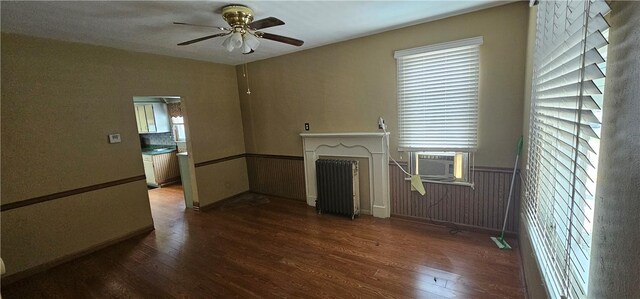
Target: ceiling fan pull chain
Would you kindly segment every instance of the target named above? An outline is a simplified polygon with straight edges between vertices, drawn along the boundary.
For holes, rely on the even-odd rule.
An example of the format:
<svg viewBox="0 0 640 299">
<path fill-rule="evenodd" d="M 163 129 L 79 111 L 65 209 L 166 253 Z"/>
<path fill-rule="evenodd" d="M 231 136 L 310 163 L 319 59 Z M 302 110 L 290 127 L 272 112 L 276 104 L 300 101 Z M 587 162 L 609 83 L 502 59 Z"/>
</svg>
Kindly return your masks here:
<svg viewBox="0 0 640 299">
<path fill-rule="evenodd" d="M 249 96 L 251 93 L 249 86 L 249 80 L 248 67 L 246 63 L 245 63 L 243 67 L 243 76 L 246 78 L 247 92 L 246 92 Z"/>
</svg>

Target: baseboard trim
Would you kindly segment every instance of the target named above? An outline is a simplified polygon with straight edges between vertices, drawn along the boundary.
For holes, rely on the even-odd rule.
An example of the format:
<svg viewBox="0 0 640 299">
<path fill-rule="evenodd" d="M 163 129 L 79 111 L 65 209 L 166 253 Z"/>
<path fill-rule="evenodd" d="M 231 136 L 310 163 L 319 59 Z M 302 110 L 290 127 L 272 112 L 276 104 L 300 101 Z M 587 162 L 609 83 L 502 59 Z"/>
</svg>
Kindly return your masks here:
<svg viewBox="0 0 640 299">
<path fill-rule="evenodd" d="M 8 203 L 0 205 L 0 211 L 6 211 L 31 205 L 79 194 L 89 192 L 120 185 L 134 182 L 142 180 L 146 180 L 146 175 L 140 175 L 123 179 L 111 181 L 75 189 L 59 192 L 51 194 L 28 199 L 15 202 Z"/>
<path fill-rule="evenodd" d="M 492 229 L 470 225 L 463 224 L 452 222 L 436 220 L 431 220 L 424 218 L 402 215 L 395 214 L 391 214 L 391 219 L 400 219 L 398 220 L 417 222 L 435 225 L 441 226 L 445 226 L 453 224 L 459 228 L 459 229 L 472 232 L 481 233 L 493 236 L 498 236 L 501 231 Z M 518 237 L 517 233 L 507 231 L 505 233 L 505 237 L 514 238 Z"/>
<path fill-rule="evenodd" d="M 244 191 L 236 194 L 222 199 L 212 203 L 207 204 L 203 206 L 196 206 L 194 203 L 194 210 L 196 211 L 203 212 L 209 210 L 214 209 L 223 205 L 233 199 L 239 196 L 251 193 L 255 193 L 248 190 Z"/>
<path fill-rule="evenodd" d="M 159 184 L 158 185 L 157 187 L 160 188 L 170 185 L 176 184 L 177 183 L 181 183 L 181 179 L 180 177 L 176 177 Z"/>
<path fill-rule="evenodd" d="M 95 245 L 71 254 L 58 258 L 54 260 L 7 276 L 3 276 L 1 279 L 1 286 L 3 287 L 11 284 L 31 276 L 45 271 L 60 265 L 87 255 L 129 239 L 150 233 L 155 229 L 152 223 L 151 225 L 145 227 L 128 233 L 124 235 Z"/>
</svg>

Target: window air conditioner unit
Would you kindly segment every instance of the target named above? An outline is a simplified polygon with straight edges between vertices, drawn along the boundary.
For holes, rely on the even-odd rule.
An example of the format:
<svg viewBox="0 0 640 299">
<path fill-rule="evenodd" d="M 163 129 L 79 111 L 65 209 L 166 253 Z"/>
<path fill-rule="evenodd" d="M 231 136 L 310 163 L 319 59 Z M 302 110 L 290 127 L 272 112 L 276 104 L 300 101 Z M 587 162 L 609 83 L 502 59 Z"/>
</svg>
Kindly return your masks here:
<svg viewBox="0 0 640 299">
<path fill-rule="evenodd" d="M 417 174 L 426 178 L 454 178 L 454 163 L 455 153 L 416 153 L 415 155 L 417 170 Z"/>
</svg>

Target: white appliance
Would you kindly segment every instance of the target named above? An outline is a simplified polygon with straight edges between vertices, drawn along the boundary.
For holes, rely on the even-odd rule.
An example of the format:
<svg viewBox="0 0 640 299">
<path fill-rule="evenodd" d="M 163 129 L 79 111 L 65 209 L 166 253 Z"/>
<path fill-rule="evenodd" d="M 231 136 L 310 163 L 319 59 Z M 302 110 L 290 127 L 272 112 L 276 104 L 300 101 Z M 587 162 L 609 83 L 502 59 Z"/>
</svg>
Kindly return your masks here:
<svg viewBox="0 0 640 299">
<path fill-rule="evenodd" d="M 436 178 L 454 178 L 454 165 L 455 153 L 446 153 L 415 153 L 413 158 L 418 162 L 414 164 L 417 166 L 416 173 L 421 176 Z"/>
</svg>

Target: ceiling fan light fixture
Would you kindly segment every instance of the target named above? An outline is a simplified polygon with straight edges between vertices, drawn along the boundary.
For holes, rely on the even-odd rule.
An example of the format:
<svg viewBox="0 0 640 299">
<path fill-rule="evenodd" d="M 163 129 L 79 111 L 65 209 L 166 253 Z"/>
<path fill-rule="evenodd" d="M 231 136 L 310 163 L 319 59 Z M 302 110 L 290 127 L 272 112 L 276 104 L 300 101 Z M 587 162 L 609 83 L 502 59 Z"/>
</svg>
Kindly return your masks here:
<svg viewBox="0 0 640 299">
<path fill-rule="evenodd" d="M 230 36 L 226 38 L 225 39 L 222 44 L 223 47 L 226 48 L 227 51 L 232 52 L 234 48 L 233 44 L 231 42 L 231 36 Z"/>
<path fill-rule="evenodd" d="M 236 31 L 228 38 L 230 38 L 230 42 L 233 47 L 234 48 L 238 48 L 242 47 L 243 41 L 242 34 L 243 33 Z"/>
<path fill-rule="evenodd" d="M 252 48 L 246 43 L 244 43 L 243 46 L 242 53 L 245 54 L 249 54 L 252 50 Z"/>
<path fill-rule="evenodd" d="M 274 17 L 269 17 L 255 21 L 253 21 L 253 10 L 244 5 L 236 4 L 233 4 L 222 7 L 222 12 L 223 18 L 230 27 L 226 28 L 206 25 L 200 25 L 177 22 L 173 24 L 216 28 L 225 32 L 210 35 L 194 39 L 177 44 L 179 46 L 184 46 L 218 37 L 226 36 L 222 44 L 225 49 L 230 52 L 237 48 L 246 54 L 252 53 L 256 50 L 260 43 L 260 39 L 264 39 L 296 46 L 302 46 L 304 41 L 280 35 L 267 33 L 260 30 L 277 26 L 284 25 L 283 21 Z"/>
<path fill-rule="evenodd" d="M 256 50 L 260 43 L 260 42 L 257 37 L 250 33 L 247 33 L 243 36 L 245 47 L 248 46 L 250 49 L 255 50 Z"/>
</svg>

